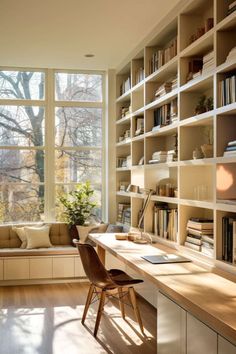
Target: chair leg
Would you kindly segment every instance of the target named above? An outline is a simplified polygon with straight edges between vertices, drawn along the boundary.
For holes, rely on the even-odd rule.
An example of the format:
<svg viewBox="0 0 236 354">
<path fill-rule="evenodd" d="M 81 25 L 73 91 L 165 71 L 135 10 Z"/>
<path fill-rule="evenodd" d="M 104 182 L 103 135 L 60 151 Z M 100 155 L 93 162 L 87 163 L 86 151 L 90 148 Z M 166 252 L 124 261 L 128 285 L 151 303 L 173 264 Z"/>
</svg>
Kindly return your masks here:
<svg viewBox="0 0 236 354">
<path fill-rule="evenodd" d="M 87 313 L 91 302 L 95 286 L 92 284 L 90 284 L 90 286 L 87 297 L 85 306 L 81 322 L 82 322 L 83 325 L 86 318 Z"/>
<path fill-rule="evenodd" d="M 121 313 L 123 319 L 125 319 L 125 310 L 123 301 L 122 296 L 123 298 L 122 288 L 118 288 L 119 300 L 120 309 Z"/>
<path fill-rule="evenodd" d="M 139 324 L 141 332 L 144 333 L 144 331 L 141 317 L 136 298 L 136 295 L 133 287 L 129 287 L 128 291 L 129 289 L 130 300 L 133 307 L 136 319 Z"/>
<path fill-rule="evenodd" d="M 100 296 L 100 300 L 98 310 L 95 326 L 94 333 L 94 337 L 96 337 L 99 326 L 104 305 L 106 296 L 106 291 L 104 290 L 103 289 Z"/>
</svg>

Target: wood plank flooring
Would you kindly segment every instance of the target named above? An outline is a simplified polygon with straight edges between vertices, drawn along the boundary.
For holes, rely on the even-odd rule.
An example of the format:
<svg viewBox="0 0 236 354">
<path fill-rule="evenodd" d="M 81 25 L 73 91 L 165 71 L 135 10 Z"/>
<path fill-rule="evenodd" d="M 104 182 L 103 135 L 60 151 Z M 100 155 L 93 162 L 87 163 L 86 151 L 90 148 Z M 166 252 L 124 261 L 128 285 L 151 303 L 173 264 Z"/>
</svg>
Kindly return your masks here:
<svg viewBox="0 0 236 354">
<path fill-rule="evenodd" d="M 81 320 L 88 289 L 88 283 L 68 283 L 62 284 L 18 286 L 0 287 L 0 354 L 101 354 L 105 353 L 124 354 L 156 354 L 156 310 L 139 296 L 138 299 L 145 332 L 145 336 L 142 335 L 131 308 L 125 306 L 127 317 L 126 321 L 122 320 L 118 302 L 113 300 L 105 305 L 105 312 L 101 320 L 97 338 L 93 337 L 97 303 L 93 304 L 88 313 L 85 326 L 81 325 Z"/>
</svg>

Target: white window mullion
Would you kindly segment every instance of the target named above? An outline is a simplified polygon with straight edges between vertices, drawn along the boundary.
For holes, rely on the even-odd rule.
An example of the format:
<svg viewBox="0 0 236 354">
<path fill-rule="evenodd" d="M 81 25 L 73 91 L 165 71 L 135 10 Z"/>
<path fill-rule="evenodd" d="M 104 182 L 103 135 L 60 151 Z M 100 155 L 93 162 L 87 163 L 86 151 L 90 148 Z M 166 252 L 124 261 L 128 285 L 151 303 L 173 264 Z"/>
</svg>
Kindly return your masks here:
<svg viewBox="0 0 236 354">
<path fill-rule="evenodd" d="M 45 221 L 51 221 L 55 220 L 55 184 L 54 186 L 55 178 L 55 155 L 54 151 L 55 131 L 55 112 L 53 101 L 54 103 L 54 74 L 53 70 L 48 69 L 46 76 L 46 89 L 45 87 L 46 95 L 45 130 L 45 193 Z"/>
</svg>

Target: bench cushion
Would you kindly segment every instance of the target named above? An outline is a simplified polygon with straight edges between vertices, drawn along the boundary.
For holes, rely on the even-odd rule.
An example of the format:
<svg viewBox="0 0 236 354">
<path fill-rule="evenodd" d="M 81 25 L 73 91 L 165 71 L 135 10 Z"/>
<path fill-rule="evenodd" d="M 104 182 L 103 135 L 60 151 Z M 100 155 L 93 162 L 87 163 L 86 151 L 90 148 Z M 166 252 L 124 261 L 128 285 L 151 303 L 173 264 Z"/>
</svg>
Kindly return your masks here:
<svg viewBox="0 0 236 354">
<path fill-rule="evenodd" d="M 53 246 L 55 247 L 47 248 L 41 248 L 26 250 L 28 249 L 14 248 L 8 248 L 0 249 L 0 257 L 6 257 L 33 256 L 42 256 L 63 255 L 78 255 L 78 252 L 76 248 L 72 246 Z"/>
<path fill-rule="evenodd" d="M 68 225 L 64 223 L 49 223 L 50 227 L 50 233 L 49 235 L 52 245 L 59 245 L 63 246 L 66 245 L 68 246 L 72 244 L 71 237 L 70 237 Z M 14 225 L 0 225 L 0 249 L 5 248 L 20 248 L 21 246 L 21 241 L 18 236 L 16 232 L 13 229 Z M 18 228 L 20 226 L 31 226 L 36 225 L 31 223 L 32 224 L 17 224 Z"/>
</svg>

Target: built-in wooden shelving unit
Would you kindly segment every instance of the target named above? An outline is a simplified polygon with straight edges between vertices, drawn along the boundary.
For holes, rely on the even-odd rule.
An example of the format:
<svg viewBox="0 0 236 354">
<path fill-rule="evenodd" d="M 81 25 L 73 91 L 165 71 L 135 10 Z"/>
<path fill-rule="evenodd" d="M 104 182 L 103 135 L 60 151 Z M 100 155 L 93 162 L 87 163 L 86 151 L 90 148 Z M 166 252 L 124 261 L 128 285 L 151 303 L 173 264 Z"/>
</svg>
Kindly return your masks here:
<svg viewBox="0 0 236 354">
<path fill-rule="evenodd" d="M 236 183 L 236 156 L 223 156 L 229 141 L 236 141 L 236 114 L 235 85 L 224 89 L 230 91 L 231 101 L 222 106 L 222 81 L 236 74 L 236 49 L 233 54 L 232 49 L 236 47 L 236 10 L 228 15 L 228 7 L 234 0 L 195 0 L 188 3 L 165 28 L 155 35 L 134 58 L 116 73 L 116 150 L 117 162 L 128 157 L 127 164 L 117 165 L 116 174 L 116 196 L 117 214 L 119 205 L 123 203 L 130 211 L 130 226 L 137 227 L 140 212 L 145 196 L 142 192 L 150 189 L 154 191 L 144 219 L 144 230 L 153 234 L 155 233 L 154 211 L 157 204 L 168 209 L 176 209 L 178 216 L 176 239 L 174 241 L 156 234 L 158 240 L 174 247 L 186 253 L 236 274 L 236 259 L 231 262 L 223 260 L 224 237 L 222 222 L 223 218 L 228 217 L 236 220 Z M 200 251 L 192 250 L 185 247 L 187 223 L 190 217 L 214 219 L 214 250 L 211 256 L 205 255 Z M 150 163 L 159 151 L 174 151 L 175 155 L 165 161 L 161 159 L 159 163 Z M 174 195 L 163 194 L 162 184 L 164 179 L 169 179 L 166 183 L 172 185 Z M 141 193 L 132 193 L 125 191 L 128 184 L 138 186 Z M 232 247 L 236 248 L 236 227 L 235 233 Z"/>
</svg>

